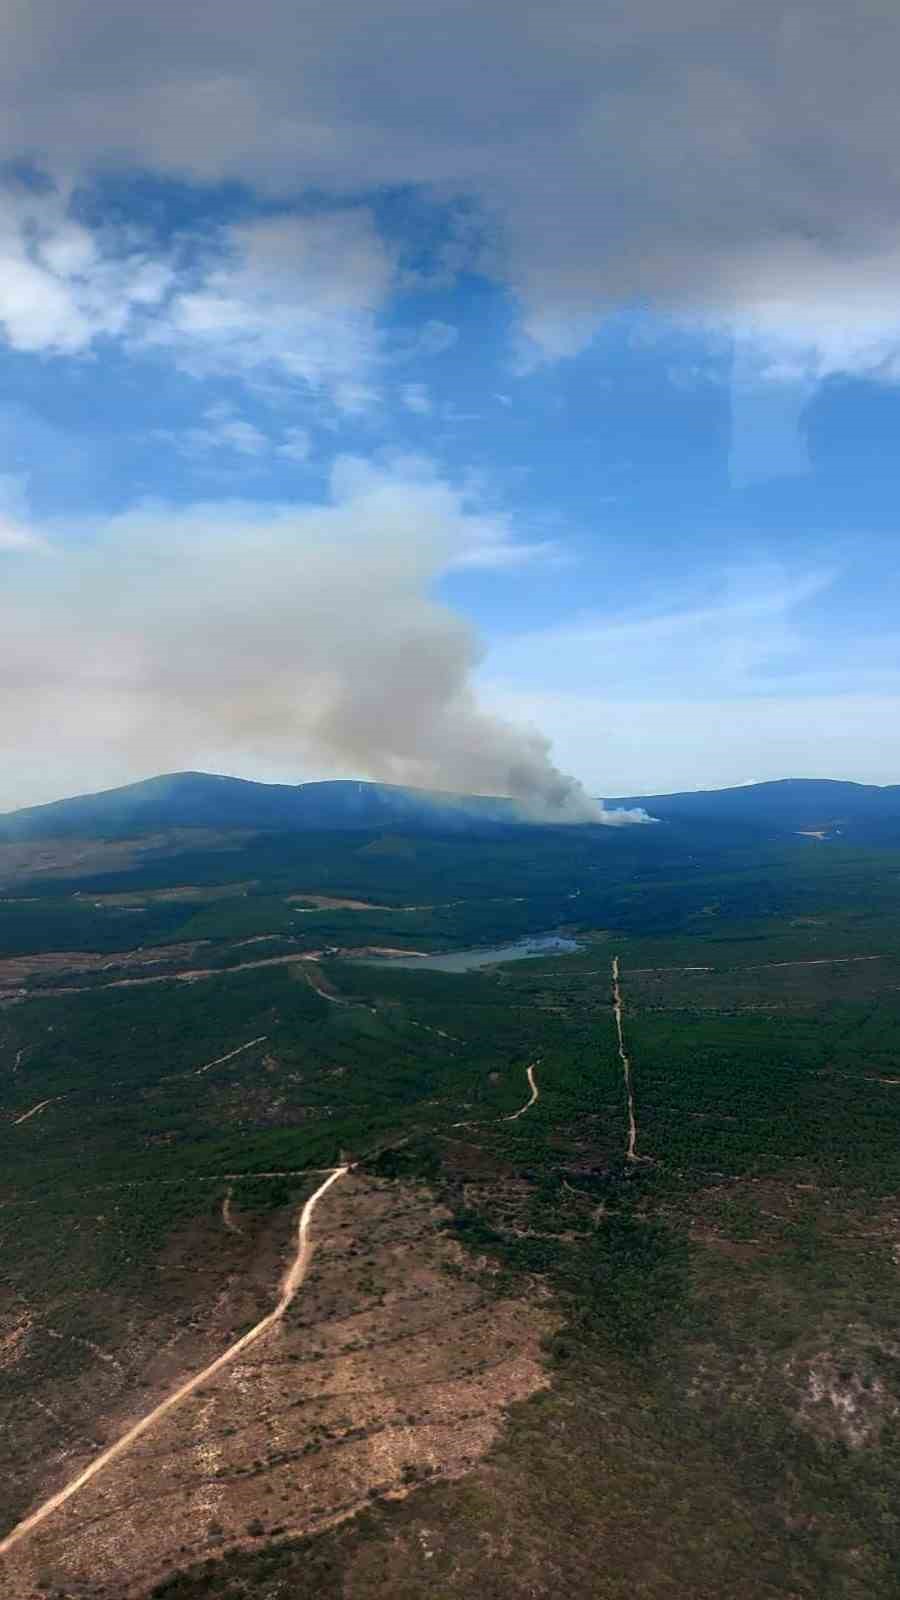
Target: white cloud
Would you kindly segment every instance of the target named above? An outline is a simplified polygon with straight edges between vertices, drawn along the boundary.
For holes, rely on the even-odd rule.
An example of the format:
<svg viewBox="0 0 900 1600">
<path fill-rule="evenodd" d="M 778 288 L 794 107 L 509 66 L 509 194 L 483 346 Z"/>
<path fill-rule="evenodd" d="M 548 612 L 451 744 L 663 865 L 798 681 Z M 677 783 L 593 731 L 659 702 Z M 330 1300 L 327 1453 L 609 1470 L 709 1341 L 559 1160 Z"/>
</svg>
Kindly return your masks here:
<svg viewBox="0 0 900 1600">
<path fill-rule="evenodd" d="M 433 408 L 431 398 L 427 387 L 424 383 L 416 382 L 404 385 L 401 394 L 402 402 L 406 409 L 415 414 L 422 416 L 430 415 Z"/>
<path fill-rule="evenodd" d="M 460 333 L 456 326 L 437 319 L 428 319 L 405 344 L 399 342 L 394 349 L 394 360 L 405 361 L 440 356 L 456 344 Z"/>
<path fill-rule="evenodd" d="M 272 449 L 272 441 L 259 427 L 236 414 L 230 404 L 221 403 L 205 408 L 201 425 L 180 430 L 168 429 L 157 429 L 152 433 L 155 439 L 174 448 L 189 458 L 199 458 L 212 454 L 238 455 L 245 458 L 258 459 L 268 456 Z"/>
<path fill-rule="evenodd" d="M 553 541 L 538 540 L 526 542 L 513 539 L 510 529 L 504 519 L 496 519 L 483 524 L 476 522 L 470 530 L 469 540 L 461 547 L 452 564 L 456 570 L 504 571 L 535 566 L 557 566 L 566 559 L 560 545 Z"/>
<path fill-rule="evenodd" d="M 29 525 L 27 509 L 26 483 L 22 478 L 9 474 L 0 474 L 0 551 L 32 551 L 43 547 L 43 540 Z"/>
<path fill-rule="evenodd" d="M 53 190 L 34 191 L 15 185 L 0 189 L 0 325 L 9 344 L 18 351 L 79 354 L 101 336 L 121 337 L 137 310 L 155 307 L 164 297 L 172 281 L 172 269 L 165 260 L 156 259 L 129 234 L 110 232 L 98 237 L 69 216 L 64 198 Z"/>
<path fill-rule="evenodd" d="M 866 261 L 852 255 L 835 261 L 818 244 L 807 243 L 793 251 L 791 275 L 764 262 L 746 264 L 746 280 L 750 289 L 745 302 L 723 325 L 735 341 L 731 386 L 731 477 L 736 486 L 809 471 L 809 463 L 802 424 L 804 410 L 819 383 L 830 375 L 844 373 L 895 385 L 900 378 L 900 235 L 882 238 L 880 250 Z"/>
<path fill-rule="evenodd" d="M 756 353 L 761 377 L 773 382 L 817 382 L 832 372 L 869 373 L 897 380 L 900 368 L 900 225 L 880 232 L 877 240 L 869 240 L 867 253 L 847 253 L 835 258 L 820 241 L 795 244 L 788 261 L 770 262 L 756 252 L 744 263 L 745 303 L 731 319 L 731 326 L 741 343 Z"/>
<path fill-rule="evenodd" d="M 285 431 L 282 441 L 277 448 L 277 454 L 295 463 L 303 463 L 307 461 L 311 453 L 312 445 L 310 434 L 306 429 L 299 427 L 291 427 Z"/>
<path fill-rule="evenodd" d="M 245 420 L 236 419 L 221 422 L 218 431 L 218 436 L 223 445 L 229 446 L 238 453 L 247 456 L 258 457 L 267 453 L 270 448 L 270 441 L 255 425 Z"/>
<path fill-rule="evenodd" d="M 367 209 L 347 206 L 310 216 L 280 214 L 178 240 L 167 255 L 138 237 L 132 225 L 88 227 L 74 218 L 65 192 L 48 187 L 32 190 L 16 184 L 0 187 L 0 334 L 17 351 L 79 356 L 104 337 L 125 341 L 133 353 L 165 349 L 183 369 L 198 376 L 236 376 L 260 384 L 302 385 L 315 405 L 352 417 L 370 410 L 378 403 L 377 372 L 381 357 L 377 318 L 392 283 L 392 261 Z M 266 441 L 245 422 L 235 420 L 217 427 L 206 448 L 229 446 L 248 455 L 262 455 Z M 188 448 L 204 448 L 201 428 L 185 441 Z"/>
<path fill-rule="evenodd" d="M 16 551 L 35 548 L 41 545 L 41 541 L 31 530 L 19 524 L 0 512 L 0 551 Z"/>
<path fill-rule="evenodd" d="M 697 575 L 688 590 L 661 598 L 651 607 L 608 613 L 591 613 L 549 629 L 510 636 L 494 646 L 489 663 L 491 677 L 551 687 L 597 689 L 620 699 L 652 698 L 677 692 L 687 698 L 706 698 L 711 683 L 736 695 L 796 686 L 820 655 L 815 606 L 837 580 L 833 570 L 821 569 L 790 575 L 769 564 L 739 569 L 725 569 Z M 851 671 L 851 661 L 841 663 L 836 645 L 832 644 L 828 657 L 831 672 Z M 862 665 L 856 653 L 852 665 L 857 672 Z"/>
<path fill-rule="evenodd" d="M 706 698 L 684 699 L 662 695 L 642 700 L 621 700 L 607 693 L 552 692 L 483 683 L 483 701 L 498 714 L 520 722 L 536 721 L 552 739 L 555 757 L 564 768 L 577 770 L 591 793 L 609 798 L 730 786 L 746 781 L 748 766 L 758 781 L 792 777 L 852 778 L 861 782 L 900 783 L 900 766 L 895 741 L 885 738 L 885 730 L 900 726 L 900 692 L 816 693 L 784 698 L 780 696 L 730 697 L 709 684 Z"/>
<path fill-rule="evenodd" d="M 392 262 L 368 211 L 358 207 L 307 216 L 280 214 L 232 226 L 221 237 L 222 253 L 194 287 L 177 290 L 164 320 L 158 321 L 147 337 L 151 343 L 168 346 L 181 366 L 198 373 L 273 376 L 302 384 L 346 413 L 357 414 L 373 405 L 378 395 L 371 382 L 379 358 L 376 318 L 391 285 Z"/>
<path fill-rule="evenodd" d="M 886 737 L 900 710 L 900 637 L 894 628 L 860 639 L 855 630 L 839 631 L 834 624 L 842 574 L 821 569 L 790 575 L 771 566 L 699 574 L 690 588 L 651 609 L 613 611 L 494 642 L 478 676 L 485 702 L 502 715 L 537 722 L 548 733 L 561 764 L 577 769 L 593 792 L 612 796 L 729 785 L 746 781 L 748 767 L 760 780 L 790 776 L 850 776 L 872 782 L 900 782 L 896 742 Z"/>
</svg>

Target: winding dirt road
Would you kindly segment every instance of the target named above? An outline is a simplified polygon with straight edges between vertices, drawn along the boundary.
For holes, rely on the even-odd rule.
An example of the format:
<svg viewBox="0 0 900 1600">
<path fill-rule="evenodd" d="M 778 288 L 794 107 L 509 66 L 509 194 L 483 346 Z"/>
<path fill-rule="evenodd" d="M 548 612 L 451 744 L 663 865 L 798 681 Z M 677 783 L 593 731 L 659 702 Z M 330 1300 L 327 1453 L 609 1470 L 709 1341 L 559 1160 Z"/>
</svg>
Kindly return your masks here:
<svg viewBox="0 0 900 1600">
<path fill-rule="evenodd" d="M 312 1254 L 309 1232 L 311 1219 L 316 1206 L 328 1189 L 351 1170 L 349 1164 L 332 1170 L 327 1178 L 304 1204 L 299 1220 L 296 1255 L 282 1282 L 279 1299 L 273 1310 L 204 1369 L 179 1387 L 94 1460 L 66 1485 L 21 1522 L 0 1542 L 0 1555 L 5 1553 L 67 1501 L 116 1459 L 128 1451 L 137 1440 L 184 1400 L 238 1357 L 241 1353 L 267 1333 L 281 1320 L 305 1278 Z"/>
<path fill-rule="evenodd" d="M 451 1129 L 485 1126 L 490 1122 L 505 1121 L 515 1121 L 539 1099 L 539 1092 L 534 1075 L 535 1067 L 540 1064 L 539 1060 L 528 1066 L 526 1070 L 531 1093 L 529 1100 L 518 1110 L 512 1114 L 502 1115 L 496 1118 L 461 1121 L 451 1124 Z"/>
<path fill-rule="evenodd" d="M 619 1055 L 622 1063 L 627 1106 L 629 1130 L 626 1159 L 633 1162 L 639 1159 L 636 1150 L 637 1131 L 632 1081 L 632 1072 L 630 1059 L 625 1047 L 623 1027 L 623 1004 L 620 981 L 619 958 L 617 954 L 612 961 L 613 996 Z"/>
<path fill-rule="evenodd" d="M 241 1235 L 244 1231 L 234 1222 L 231 1211 L 231 1203 L 233 1195 L 233 1184 L 229 1184 L 223 1197 L 222 1208 L 222 1220 L 226 1229 L 233 1234 Z"/>
<path fill-rule="evenodd" d="M 346 1006 L 352 1003 L 345 998 L 330 991 L 325 985 L 324 980 L 316 967 L 315 971 L 311 966 L 307 966 L 304 974 L 312 990 L 322 998 L 331 1003 L 337 1005 Z"/>
<path fill-rule="evenodd" d="M 539 1063 L 535 1063 L 527 1067 L 527 1075 L 531 1093 L 530 1099 L 516 1112 L 506 1116 L 501 1120 L 510 1121 L 516 1120 L 535 1104 L 539 1098 L 539 1090 L 534 1075 L 535 1066 Z"/>
</svg>

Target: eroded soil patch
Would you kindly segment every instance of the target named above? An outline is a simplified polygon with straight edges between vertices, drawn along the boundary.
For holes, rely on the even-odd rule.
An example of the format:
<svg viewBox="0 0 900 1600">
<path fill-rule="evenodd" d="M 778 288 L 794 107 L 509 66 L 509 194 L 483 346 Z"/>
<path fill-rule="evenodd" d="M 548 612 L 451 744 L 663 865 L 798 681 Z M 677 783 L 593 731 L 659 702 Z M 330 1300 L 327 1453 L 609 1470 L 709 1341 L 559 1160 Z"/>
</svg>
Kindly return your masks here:
<svg viewBox="0 0 900 1600">
<path fill-rule="evenodd" d="M 498 1435 L 506 1406 L 547 1384 L 539 1344 L 556 1323 L 549 1310 L 519 1301 L 496 1299 L 441 1225 L 445 1215 L 426 1192 L 353 1174 L 328 1196 L 316 1219 L 317 1250 L 306 1283 L 282 1324 L 205 1390 L 199 1391 L 11 1553 L 5 1591 L 10 1600 L 33 1600 L 47 1582 L 64 1587 L 80 1582 L 82 1594 L 138 1595 L 166 1572 L 227 1547 L 321 1529 L 351 1514 L 376 1494 L 404 1495 L 415 1483 L 462 1474 L 476 1462 Z"/>
</svg>

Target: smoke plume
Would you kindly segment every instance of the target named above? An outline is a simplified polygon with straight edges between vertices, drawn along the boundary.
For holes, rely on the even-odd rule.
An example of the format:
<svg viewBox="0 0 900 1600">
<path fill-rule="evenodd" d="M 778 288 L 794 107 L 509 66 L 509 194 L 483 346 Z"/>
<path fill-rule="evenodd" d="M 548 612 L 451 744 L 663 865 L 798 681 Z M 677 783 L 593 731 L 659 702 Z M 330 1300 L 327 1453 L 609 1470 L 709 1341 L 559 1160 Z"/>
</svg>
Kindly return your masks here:
<svg viewBox="0 0 900 1600">
<path fill-rule="evenodd" d="M 604 812 L 579 783 L 553 766 L 546 737 L 493 716 L 480 706 L 474 680 L 484 649 L 469 623 L 432 595 L 435 582 L 453 564 L 506 565 L 520 557 L 503 523 L 471 513 L 453 489 L 420 471 L 392 475 L 346 461 L 335 471 L 330 502 L 321 506 L 273 509 L 230 504 L 167 512 L 153 507 L 112 519 L 99 529 L 5 553 L 8 575 L 1 604 L 0 683 L 6 691 L 1 741 L 28 791 L 4 796 L 7 805 L 190 765 L 273 772 L 328 771 L 429 788 L 512 796 L 528 818 L 543 821 L 620 823 L 645 820 L 640 813 Z"/>
</svg>

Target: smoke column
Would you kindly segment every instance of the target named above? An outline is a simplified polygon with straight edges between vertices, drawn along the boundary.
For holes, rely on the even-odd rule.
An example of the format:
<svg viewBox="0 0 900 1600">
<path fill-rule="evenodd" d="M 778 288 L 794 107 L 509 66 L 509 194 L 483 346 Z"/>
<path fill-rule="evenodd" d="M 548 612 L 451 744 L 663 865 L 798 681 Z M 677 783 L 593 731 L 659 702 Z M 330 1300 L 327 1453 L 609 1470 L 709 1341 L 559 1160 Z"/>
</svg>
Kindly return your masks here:
<svg viewBox="0 0 900 1600">
<path fill-rule="evenodd" d="M 6 583 L 0 603 L 0 687 L 5 688 L 0 754 L 52 752 L 79 788 L 114 781 L 216 760 L 338 772 L 427 788 L 512 796 L 535 821 L 646 821 L 641 813 L 603 812 L 576 780 L 556 770 L 545 737 L 492 716 L 479 705 L 474 680 L 484 649 L 468 622 L 433 596 L 438 580 L 453 564 L 501 562 L 508 558 L 508 530 L 467 511 L 455 491 L 431 477 L 390 475 L 351 462 L 338 471 L 329 504 L 268 510 L 236 504 L 172 511 L 147 509 L 114 519 L 79 539 L 54 540 L 6 555 Z"/>
</svg>

